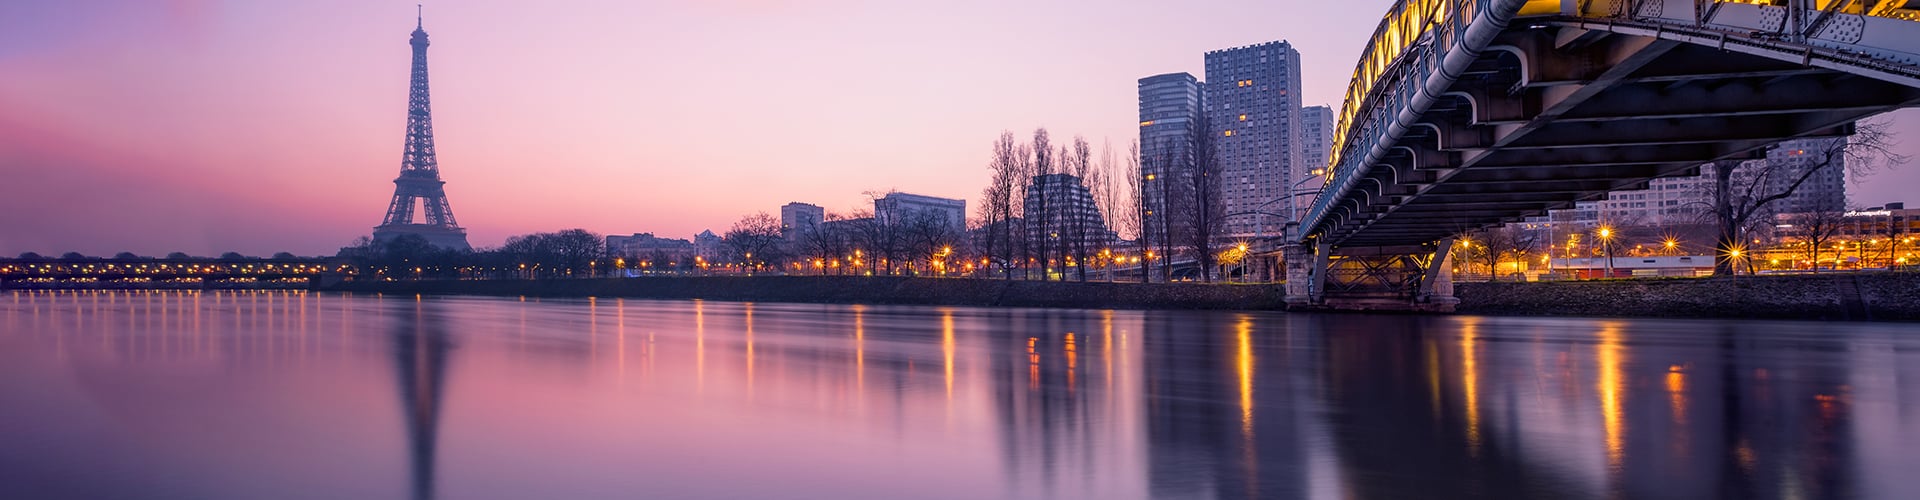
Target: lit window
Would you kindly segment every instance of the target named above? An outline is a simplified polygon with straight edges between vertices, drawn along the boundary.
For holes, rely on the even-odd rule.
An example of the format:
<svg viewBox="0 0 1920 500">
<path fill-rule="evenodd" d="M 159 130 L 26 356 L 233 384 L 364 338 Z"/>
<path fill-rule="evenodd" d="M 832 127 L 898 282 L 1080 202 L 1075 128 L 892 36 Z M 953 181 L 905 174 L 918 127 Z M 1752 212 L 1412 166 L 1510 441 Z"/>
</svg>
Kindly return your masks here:
<svg viewBox="0 0 1920 500">
<path fill-rule="evenodd" d="M 1230 136 L 1234 135 L 1232 130 L 1228 130 L 1223 133 L 1226 136 Z"/>
<path fill-rule="evenodd" d="M 1140 126 L 1149 126 L 1155 123 L 1153 122 L 1155 121 L 1147 120 L 1149 121 L 1144 121 L 1140 122 Z"/>
<path fill-rule="evenodd" d="M 1246 121 L 1247 119 L 1247 115 L 1243 114 L 1242 114 L 1238 116 L 1240 122 L 1241 121 Z"/>
</svg>

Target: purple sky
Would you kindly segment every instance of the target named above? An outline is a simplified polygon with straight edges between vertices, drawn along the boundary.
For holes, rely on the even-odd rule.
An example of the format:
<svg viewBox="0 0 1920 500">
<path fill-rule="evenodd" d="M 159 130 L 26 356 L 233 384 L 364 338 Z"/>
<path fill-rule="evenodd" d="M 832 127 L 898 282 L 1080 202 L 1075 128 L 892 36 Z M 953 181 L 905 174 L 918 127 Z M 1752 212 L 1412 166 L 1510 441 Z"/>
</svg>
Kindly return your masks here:
<svg viewBox="0 0 1920 500">
<path fill-rule="evenodd" d="M 1145 0 L 920 2 L 829 0 L 602 1 L 542 2 L 475 0 L 427 7 L 438 157 L 454 210 L 476 246 L 495 246 L 511 234 L 579 227 L 607 234 L 646 232 L 684 238 L 706 228 L 721 232 L 740 216 L 799 200 L 841 211 L 865 205 L 864 191 L 900 191 L 974 199 L 985 181 L 989 145 L 999 132 L 1047 126 L 1058 140 L 1079 134 L 1123 152 L 1136 132 L 1136 78 L 1184 70 L 1201 76 L 1203 51 L 1286 38 L 1303 53 L 1305 103 L 1337 105 L 1362 46 L 1391 0 L 1361 0 L 1301 7 L 1305 2 L 1223 1 L 1197 5 Z M 401 153 L 413 2 L 358 0 L 299 2 L 85 0 L 0 3 L 0 210 L 0 256 L 21 252 L 268 253 L 329 254 L 378 224 L 391 195 Z M 1920 167 L 1908 167 L 1851 186 L 1856 205 L 1901 201 L 1920 178 Z M 1920 112 L 1894 118 L 1904 137 L 1920 135 Z M 1920 153 L 1920 139 L 1907 139 L 1901 149 Z"/>
</svg>

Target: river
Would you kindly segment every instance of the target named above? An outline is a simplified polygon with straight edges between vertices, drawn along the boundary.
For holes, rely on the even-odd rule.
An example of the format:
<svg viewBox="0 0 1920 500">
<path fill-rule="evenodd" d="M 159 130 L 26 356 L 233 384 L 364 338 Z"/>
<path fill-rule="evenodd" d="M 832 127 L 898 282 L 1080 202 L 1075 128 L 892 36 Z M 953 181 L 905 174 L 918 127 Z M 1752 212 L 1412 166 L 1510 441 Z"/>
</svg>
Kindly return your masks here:
<svg viewBox="0 0 1920 500">
<path fill-rule="evenodd" d="M 0 496 L 11 498 L 447 498 L 1102 498 L 1920 498 L 1920 326 L 1906 324 L 958 308 L 595 299 L 574 300 L 346 295 L 293 292 L 21 292 L 0 294 Z"/>
</svg>

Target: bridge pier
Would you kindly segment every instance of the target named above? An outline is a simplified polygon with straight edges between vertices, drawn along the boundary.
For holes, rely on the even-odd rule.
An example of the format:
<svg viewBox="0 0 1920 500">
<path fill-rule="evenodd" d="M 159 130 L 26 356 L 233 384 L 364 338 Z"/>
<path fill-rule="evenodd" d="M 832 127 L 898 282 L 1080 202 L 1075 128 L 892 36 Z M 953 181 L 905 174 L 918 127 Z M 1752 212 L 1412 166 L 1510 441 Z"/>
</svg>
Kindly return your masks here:
<svg viewBox="0 0 1920 500">
<path fill-rule="evenodd" d="M 1290 238 L 1285 248 L 1286 282 L 1285 299 L 1291 310 L 1387 311 L 1451 313 L 1460 301 L 1454 296 L 1450 251 L 1455 241 L 1449 238 L 1434 244 L 1396 247 L 1336 247 L 1323 241 L 1307 242 Z"/>
</svg>

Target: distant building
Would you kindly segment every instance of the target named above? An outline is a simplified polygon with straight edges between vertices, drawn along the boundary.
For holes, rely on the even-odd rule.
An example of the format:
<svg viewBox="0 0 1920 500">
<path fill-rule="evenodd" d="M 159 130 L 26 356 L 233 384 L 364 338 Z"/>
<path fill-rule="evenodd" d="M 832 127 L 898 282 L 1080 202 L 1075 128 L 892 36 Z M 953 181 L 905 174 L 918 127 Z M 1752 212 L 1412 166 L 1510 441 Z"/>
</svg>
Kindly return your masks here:
<svg viewBox="0 0 1920 500">
<path fill-rule="evenodd" d="M 694 243 L 685 239 L 660 238 L 650 233 L 640 233 L 628 236 L 611 235 L 606 237 L 607 253 L 614 256 L 645 259 L 666 258 L 669 262 L 654 263 L 657 266 L 664 266 L 671 262 L 690 261 L 697 253 Z"/>
<path fill-rule="evenodd" d="M 1069 174 L 1049 174 L 1033 177 L 1023 204 L 1023 220 L 1028 221 L 1029 241 L 1048 241 L 1057 246 L 1070 243 L 1076 233 L 1081 234 L 1086 248 L 1096 249 L 1111 242 L 1110 232 L 1094 198 L 1080 178 Z"/>
<path fill-rule="evenodd" d="M 874 200 L 874 217 L 884 224 L 904 224 L 923 213 L 935 213 L 948 222 L 950 228 L 956 231 L 964 231 L 966 227 L 966 200 L 942 198 L 897 192 L 893 192 Z"/>
<path fill-rule="evenodd" d="M 1335 130 L 1335 114 L 1330 106 L 1309 106 L 1301 109 L 1301 132 L 1300 137 L 1302 165 L 1296 173 L 1295 183 L 1314 177 L 1316 171 L 1323 171 L 1329 167 Z M 1324 181 L 1300 183 L 1297 187 L 1290 183 L 1289 187 L 1297 198 L 1293 203 L 1297 209 L 1293 216 L 1297 217 L 1312 205 L 1317 193 L 1304 191 L 1319 188 Z"/>
<path fill-rule="evenodd" d="M 1178 193 L 1191 177 L 1194 166 L 1194 146 L 1196 135 L 1203 132 L 1203 95 L 1200 82 L 1189 73 L 1170 73 L 1138 79 L 1140 164 L 1144 207 L 1146 219 L 1142 224 L 1150 241 L 1165 243 L 1165 237 L 1161 236 L 1170 226 L 1164 218 L 1175 212 L 1168 201 L 1181 199 Z"/>
<path fill-rule="evenodd" d="M 825 212 L 822 207 L 806 203 L 794 202 L 781 206 L 781 229 L 783 237 L 791 239 L 808 228 L 818 225 L 825 220 Z"/>
<path fill-rule="evenodd" d="M 1830 225 L 1823 237 L 1853 242 L 1872 241 L 1876 243 L 1897 240 L 1901 243 L 1908 243 L 1914 235 L 1920 234 L 1920 209 L 1906 209 L 1903 203 L 1889 203 L 1884 206 L 1836 213 L 1829 216 L 1834 218 L 1823 222 Z M 1779 213 L 1773 235 L 1781 243 L 1804 242 L 1810 234 L 1809 227 L 1804 221 L 1823 216 L 1814 212 Z M 1907 251 L 1913 251 L 1914 247 L 1908 246 Z"/>
<path fill-rule="evenodd" d="M 1287 42 L 1277 41 L 1205 53 L 1206 80 L 1203 101 L 1208 126 L 1223 179 L 1221 187 L 1225 213 L 1229 215 L 1224 224 L 1226 236 L 1276 235 L 1292 215 L 1288 201 L 1297 206 L 1297 200 L 1286 195 L 1298 178 L 1297 168 L 1305 162 L 1300 158 L 1301 106 L 1300 54 Z M 1275 217 L 1257 214 L 1274 212 L 1285 216 Z"/>
<path fill-rule="evenodd" d="M 1834 164 L 1818 171 L 1797 189 L 1794 195 L 1779 201 L 1771 208 L 1773 213 L 1794 213 L 1824 210 L 1843 210 L 1846 204 L 1844 155 L 1833 158 Z M 1818 165 L 1826 160 L 1825 153 L 1844 146 L 1847 137 L 1785 141 L 1769 150 L 1767 159 L 1762 161 L 1774 163 L 1785 168 L 1776 170 L 1776 175 L 1770 175 L 1765 180 L 1765 189 L 1770 192 L 1780 192 L 1790 185 L 1807 169 Z"/>
<path fill-rule="evenodd" d="M 1588 225 L 1661 226 L 1707 223 L 1712 222 L 1703 216 L 1709 208 L 1715 165 L 1702 165 L 1700 175 L 1652 179 L 1646 189 L 1609 192 L 1604 200 L 1577 203 L 1573 209 L 1556 211 L 1553 220 L 1580 223 Z M 1824 160 L 1823 153 L 1835 146 L 1833 142 L 1847 139 L 1803 139 L 1783 142 L 1768 151 L 1767 159 L 1744 162 L 1733 173 L 1734 185 L 1739 186 L 1751 185 L 1769 163 L 1773 164 L 1768 176 L 1761 180 L 1758 191 L 1770 193 L 1784 191 L 1804 170 Z M 1796 190 L 1794 195 L 1770 204 L 1762 216 L 1770 219 L 1775 214 L 1797 213 L 1842 209 L 1846 203 L 1844 158 L 1835 158 L 1836 163 L 1817 172 Z M 1545 219 L 1530 219 L 1531 223 Z"/>
<path fill-rule="evenodd" d="M 696 256 L 703 258 L 707 261 L 711 262 L 719 258 L 724 250 L 724 243 L 723 238 L 715 234 L 710 230 L 706 230 L 694 236 L 693 242 L 696 254 Z"/>
</svg>

